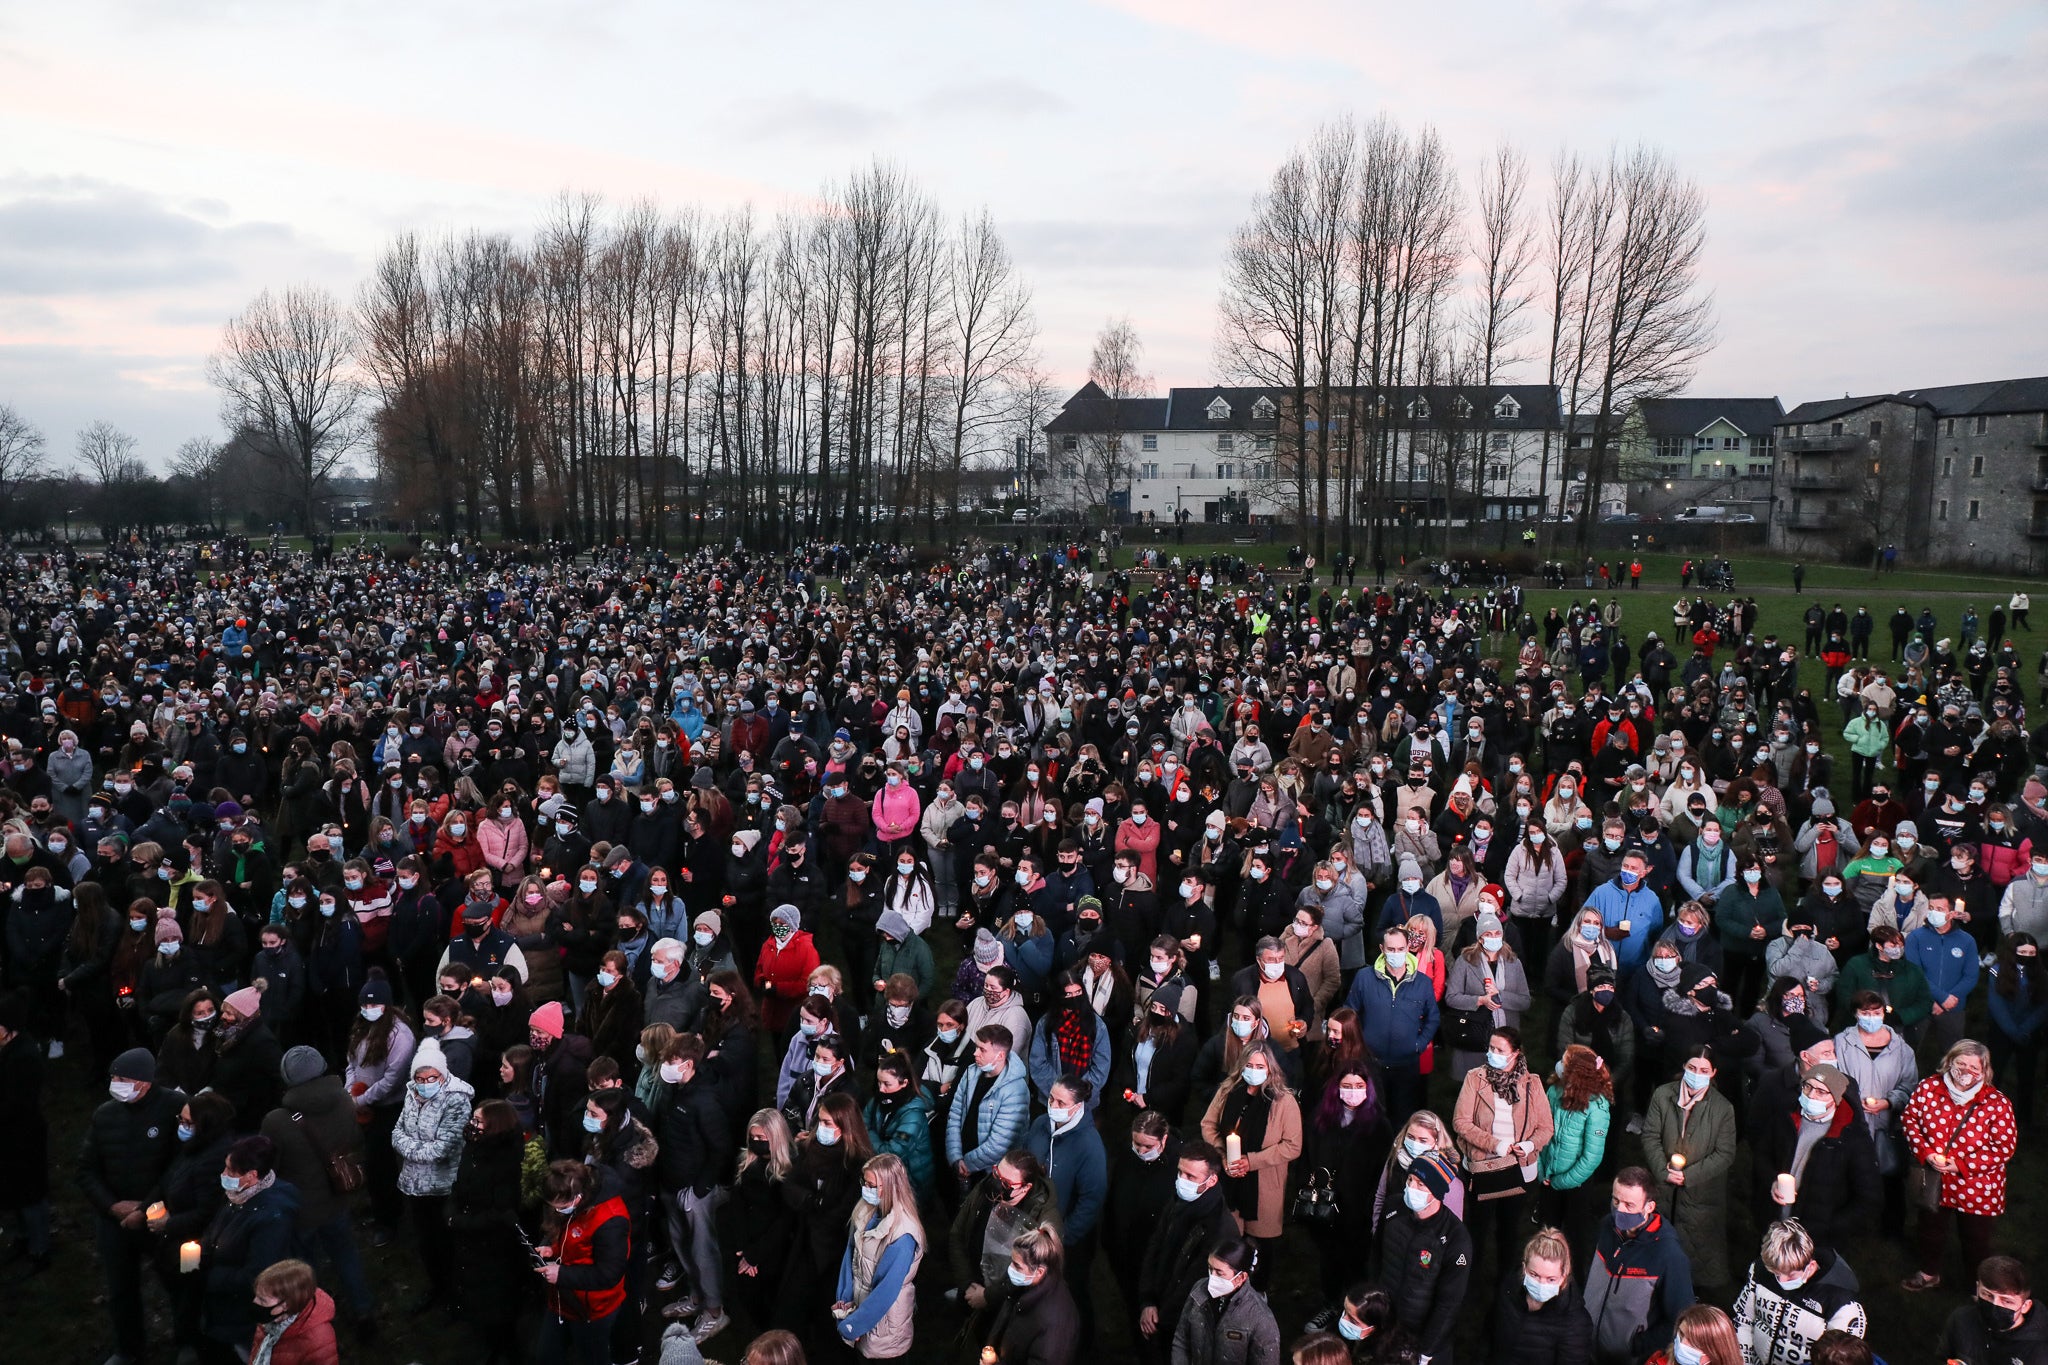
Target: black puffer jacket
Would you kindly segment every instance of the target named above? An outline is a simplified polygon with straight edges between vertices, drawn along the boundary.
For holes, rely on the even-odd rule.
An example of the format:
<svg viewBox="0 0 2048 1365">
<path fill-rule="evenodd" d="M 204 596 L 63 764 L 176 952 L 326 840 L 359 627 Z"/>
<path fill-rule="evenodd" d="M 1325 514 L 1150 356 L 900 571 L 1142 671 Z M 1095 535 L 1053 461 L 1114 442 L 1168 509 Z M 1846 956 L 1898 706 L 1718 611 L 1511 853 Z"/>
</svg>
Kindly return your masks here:
<svg viewBox="0 0 2048 1365">
<path fill-rule="evenodd" d="M 1421 1221 L 1403 1205 L 1382 1220 L 1380 1285 L 1392 1302 L 1395 1322 L 1411 1334 L 1420 1353 L 1434 1358 L 1449 1352 L 1459 1311 L 1464 1303 L 1472 1269 L 1472 1247 L 1469 1233 L 1460 1219 L 1446 1206 L 1440 1206 L 1432 1217 Z"/>
<path fill-rule="evenodd" d="M 299 1201 L 295 1187 L 279 1178 L 241 1205 L 225 1200 L 202 1239 L 205 1275 L 202 1325 L 208 1337 L 231 1345 L 248 1340 L 256 1323 L 252 1300 L 255 1278 L 270 1266 L 290 1256 Z"/>
<path fill-rule="evenodd" d="M 1493 1346 L 1489 1361 L 1496 1365 L 1578 1365 L 1591 1359 L 1591 1321 L 1584 1302 L 1582 1287 L 1576 1279 L 1569 1280 L 1552 1300 L 1532 1310 L 1519 1274 L 1502 1277 L 1494 1313 Z"/>
<path fill-rule="evenodd" d="M 234 1127 L 241 1133 L 257 1132 L 267 1114 L 277 1103 L 281 1088 L 280 1067 L 282 1048 L 267 1024 L 258 1019 L 243 1023 L 241 1034 L 232 1040 L 220 1036 L 217 1025 L 212 1087 L 235 1105 Z"/>
<path fill-rule="evenodd" d="M 154 1086 L 133 1104 L 111 1099 L 98 1106 L 91 1116 L 77 1167 L 77 1179 L 90 1207 L 104 1215 L 116 1202 L 152 1200 L 178 1149 L 178 1118 L 187 1098 L 175 1089 Z"/>
</svg>

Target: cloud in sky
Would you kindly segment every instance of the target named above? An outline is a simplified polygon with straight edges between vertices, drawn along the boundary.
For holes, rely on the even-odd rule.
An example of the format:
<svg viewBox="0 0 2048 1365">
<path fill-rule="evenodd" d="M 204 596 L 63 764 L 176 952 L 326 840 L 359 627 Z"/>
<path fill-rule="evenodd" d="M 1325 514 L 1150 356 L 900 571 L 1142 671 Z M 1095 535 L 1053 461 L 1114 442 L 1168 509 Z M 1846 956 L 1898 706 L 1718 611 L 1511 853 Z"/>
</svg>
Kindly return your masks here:
<svg viewBox="0 0 2048 1365">
<path fill-rule="evenodd" d="M 156 460 L 214 419 L 202 367 L 222 322 L 263 286 L 308 281 L 348 294 L 393 232 L 529 231 L 565 189 L 723 209 L 752 201 L 764 219 L 877 156 L 899 163 L 952 215 L 989 207 L 1033 284 L 1048 369 L 1074 379 L 1104 318 L 1130 316 L 1160 383 L 1208 381 L 1219 264 L 1230 233 L 1283 155 L 1337 113 L 1436 125 L 1462 168 L 1511 137 L 1540 169 L 1560 146 L 1594 154 L 1641 139 L 1659 143 L 1710 195 L 1708 271 L 1722 340 L 1698 377 L 1701 391 L 1809 396 L 2048 371 L 2038 326 L 2048 304 L 2048 14 L 2033 0 L 1933 6 L 1906 0 L 1729 0 L 1706 8 L 1607 0 L 1539 6 L 1484 0 L 1446 10 L 1323 0 L 1052 0 L 1030 7 L 935 6 L 902 0 L 760 7 L 631 0 L 575 8 L 532 0 L 300 7 L 217 0 L 172 8 L 131 4 L 16 6 L 0 32 L 0 395 L 43 423 L 57 449 L 95 415 L 129 424 Z"/>
</svg>

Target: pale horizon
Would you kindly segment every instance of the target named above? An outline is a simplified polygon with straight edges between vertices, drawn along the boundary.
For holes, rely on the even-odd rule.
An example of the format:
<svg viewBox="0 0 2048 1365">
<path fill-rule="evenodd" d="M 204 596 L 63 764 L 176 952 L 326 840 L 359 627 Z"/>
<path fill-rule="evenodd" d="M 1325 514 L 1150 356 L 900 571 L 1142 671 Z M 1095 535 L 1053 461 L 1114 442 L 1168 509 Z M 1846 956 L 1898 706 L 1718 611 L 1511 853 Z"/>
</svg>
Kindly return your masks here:
<svg viewBox="0 0 2048 1365">
<path fill-rule="evenodd" d="M 1081 383 L 1094 334 L 1109 317 L 1131 318 L 1156 390 L 1210 383 L 1224 246 L 1281 159 L 1330 118 L 1388 113 L 1410 130 L 1434 123 L 1468 180 L 1502 136 L 1528 154 L 1539 208 L 1551 154 L 1650 141 L 1703 186 L 1709 202 L 1702 282 L 1715 296 L 1718 339 L 1688 393 L 1804 400 L 2048 373 L 2048 14 L 2035 4 L 1723 4 L 1695 14 L 1653 4 L 1473 5 L 1442 12 L 1289 1 L 1256 10 L 1205 0 L 1046 3 L 1018 13 L 895 3 L 843 6 L 365 4 L 323 12 L 223 0 L 164 8 L 137 3 L 23 7 L 0 19 L 0 105 L 11 133 L 0 156 L 0 396 L 44 430 L 54 462 L 68 467 L 75 431 L 103 417 L 140 438 L 139 454 L 160 472 L 181 440 L 224 435 L 204 366 L 224 323 L 262 289 L 310 282 L 351 301 L 377 252 L 397 233 L 505 232 L 523 241 L 563 191 L 719 211 L 751 202 L 763 221 L 880 157 L 901 167 L 953 217 L 988 208 L 1034 294 L 1043 363 L 1064 392 Z M 1541 364 L 1523 364 L 1508 380 L 1540 383 Z"/>
</svg>

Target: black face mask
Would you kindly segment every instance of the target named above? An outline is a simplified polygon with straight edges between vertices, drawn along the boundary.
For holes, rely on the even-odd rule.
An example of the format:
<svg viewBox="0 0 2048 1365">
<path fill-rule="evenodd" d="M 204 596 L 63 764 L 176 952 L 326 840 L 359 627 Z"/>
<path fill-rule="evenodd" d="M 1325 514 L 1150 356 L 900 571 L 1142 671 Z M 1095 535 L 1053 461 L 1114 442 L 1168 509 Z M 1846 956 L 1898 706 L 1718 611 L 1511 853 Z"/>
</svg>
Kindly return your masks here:
<svg viewBox="0 0 2048 1365">
<path fill-rule="evenodd" d="M 770 1153 L 770 1144 L 767 1138 L 755 1138 L 749 1137 L 747 1144 L 749 1152 L 758 1157 L 767 1157 Z"/>
<path fill-rule="evenodd" d="M 2018 1315 L 2013 1309 L 1979 1298 L 1973 1301 L 1981 1321 L 1987 1330 L 1996 1333 L 2006 1333 L 2012 1331 L 2017 1324 Z"/>
</svg>

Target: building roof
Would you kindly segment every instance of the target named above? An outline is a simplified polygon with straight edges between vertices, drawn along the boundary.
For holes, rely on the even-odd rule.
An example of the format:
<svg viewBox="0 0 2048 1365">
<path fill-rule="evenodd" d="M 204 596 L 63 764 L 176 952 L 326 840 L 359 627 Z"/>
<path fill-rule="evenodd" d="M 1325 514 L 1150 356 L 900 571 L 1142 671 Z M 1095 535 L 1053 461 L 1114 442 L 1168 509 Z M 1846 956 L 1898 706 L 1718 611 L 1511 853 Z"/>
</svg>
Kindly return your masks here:
<svg viewBox="0 0 2048 1365">
<path fill-rule="evenodd" d="M 1784 417 L 1784 410 L 1778 397 L 1764 398 L 1687 398 L 1641 399 L 1636 406 L 1649 437 L 1693 437 L 1719 421 L 1724 420 L 1746 436 L 1766 436 Z"/>
<path fill-rule="evenodd" d="M 1068 400 L 1059 414 L 1046 424 L 1045 431 L 1051 434 L 1104 432 L 1116 427 L 1125 433 L 1161 429 L 1165 423 L 1168 400 L 1155 398 L 1131 398 L 1113 401 L 1094 381 L 1089 381 Z"/>
<path fill-rule="evenodd" d="M 1894 403 L 1928 408 L 1940 417 L 2011 414 L 2048 411 L 2048 376 L 1906 390 L 1900 392 L 1804 403 L 1784 415 L 1780 424 L 1827 421 L 1879 404 Z"/>
<path fill-rule="evenodd" d="M 1174 387 L 1164 399 L 1125 399 L 1119 412 L 1099 387 L 1090 382 L 1077 391 L 1044 429 L 1051 434 L 1107 431 L 1114 416 L 1124 433 L 1167 430 L 1272 431 L 1279 426 L 1291 396 L 1286 388 L 1258 386 Z M 1542 385 L 1449 386 L 1400 386 L 1386 391 L 1388 403 L 1404 425 L 1409 403 L 1419 396 L 1430 406 L 1432 424 L 1450 421 L 1458 395 L 1473 405 L 1472 426 L 1496 430 L 1540 430 L 1557 428 L 1560 405 L 1556 387 Z M 1372 389 L 1334 389 L 1339 402 L 1354 403 L 1363 411 L 1370 400 Z M 1494 418 L 1491 411 L 1503 396 L 1511 396 L 1520 412 L 1513 418 Z M 1253 413 L 1262 398 L 1272 402 L 1274 416 L 1255 420 Z M 1208 412 L 1219 397 L 1227 406 L 1229 416 L 1216 420 Z"/>
</svg>

